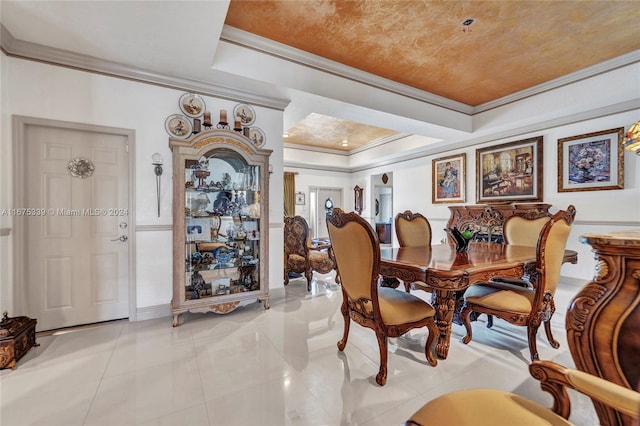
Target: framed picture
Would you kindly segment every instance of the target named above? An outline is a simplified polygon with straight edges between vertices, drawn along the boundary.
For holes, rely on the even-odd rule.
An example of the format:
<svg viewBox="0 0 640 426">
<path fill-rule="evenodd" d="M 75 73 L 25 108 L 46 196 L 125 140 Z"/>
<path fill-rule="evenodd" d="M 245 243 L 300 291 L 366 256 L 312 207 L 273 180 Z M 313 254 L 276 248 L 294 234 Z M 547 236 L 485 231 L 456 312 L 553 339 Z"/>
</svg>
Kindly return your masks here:
<svg viewBox="0 0 640 426">
<path fill-rule="evenodd" d="M 624 153 L 623 142 L 624 128 L 621 127 L 587 134 L 558 139 L 558 192 L 586 191 L 620 189 L 624 189 L 624 170 L 623 163 Z"/>
<path fill-rule="evenodd" d="M 305 193 L 303 192 L 297 192 L 295 196 L 295 204 L 298 205 L 305 205 Z"/>
<path fill-rule="evenodd" d="M 434 204 L 441 203 L 464 203 L 466 191 L 466 153 L 449 156 L 432 160 L 432 201 Z"/>
<path fill-rule="evenodd" d="M 476 150 L 477 203 L 503 203 L 517 201 L 541 202 L 543 198 L 543 136 L 538 136 L 532 138 L 484 148 Z"/>
</svg>

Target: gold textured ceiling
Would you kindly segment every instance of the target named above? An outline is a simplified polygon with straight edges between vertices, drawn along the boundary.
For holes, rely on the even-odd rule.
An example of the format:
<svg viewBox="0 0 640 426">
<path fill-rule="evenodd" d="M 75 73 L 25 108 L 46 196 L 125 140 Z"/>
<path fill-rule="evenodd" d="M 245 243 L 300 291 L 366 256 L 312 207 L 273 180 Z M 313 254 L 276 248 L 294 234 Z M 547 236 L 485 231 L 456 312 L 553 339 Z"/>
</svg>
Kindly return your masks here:
<svg viewBox="0 0 640 426">
<path fill-rule="evenodd" d="M 634 1 L 439 1 L 345 0 L 333 1 L 313 0 L 255 1 L 231 0 L 225 23 L 229 25 L 364 71 L 472 106 L 488 102 L 618 56 L 640 48 L 640 2 Z M 462 22 L 469 18 L 476 20 L 464 32 Z"/>
<path fill-rule="evenodd" d="M 393 130 L 372 126 L 328 116 L 316 113 L 312 113 L 294 126 L 286 131 L 286 137 L 283 139 L 285 143 L 292 144 L 318 147 L 345 151 L 349 151 L 369 144 L 379 140 L 393 136 L 399 133 Z"/>
<path fill-rule="evenodd" d="M 484 1 L 340 0 L 336 1 L 320 0 L 249 1 L 231 0 L 225 23 L 229 25 L 375 75 L 472 106 L 480 105 L 633 51 L 640 48 L 640 4 L 639 0 L 627 1 Z M 303 133 L 304 128 L 330 124 L 330 117 L 308 117 L 287 131 L 293 134 L 286 142 L 322 146 L 327 145 L 335 149 L 349 150 L 367 143 L 354 141 L 348 148 L 340 147 L 341 134 L 321 138 L 312 133 Z M 466 28 L 462 23 L 470 17 L 475 21 Z"/>
</svg>

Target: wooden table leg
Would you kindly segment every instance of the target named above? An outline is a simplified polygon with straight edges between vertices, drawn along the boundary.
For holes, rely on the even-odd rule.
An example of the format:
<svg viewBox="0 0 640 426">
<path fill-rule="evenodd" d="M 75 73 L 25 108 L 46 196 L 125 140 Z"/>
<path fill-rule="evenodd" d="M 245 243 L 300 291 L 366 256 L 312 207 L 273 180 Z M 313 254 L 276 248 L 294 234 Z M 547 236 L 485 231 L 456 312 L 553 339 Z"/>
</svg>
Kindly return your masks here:
<svg viewBox="0 0 640 426">
<path fill-rule="evenodd" d="M 439 332 L 439 336 L 436 345 L 436 355 L 443 360 L 447 358 L 450 342 L 453 316 L 455 308 L 455 291 L 439 290 L 434 289 L 432 294 L 435 294 L 434 307 L 436 311 L 435 318 Z"/>
</svg>

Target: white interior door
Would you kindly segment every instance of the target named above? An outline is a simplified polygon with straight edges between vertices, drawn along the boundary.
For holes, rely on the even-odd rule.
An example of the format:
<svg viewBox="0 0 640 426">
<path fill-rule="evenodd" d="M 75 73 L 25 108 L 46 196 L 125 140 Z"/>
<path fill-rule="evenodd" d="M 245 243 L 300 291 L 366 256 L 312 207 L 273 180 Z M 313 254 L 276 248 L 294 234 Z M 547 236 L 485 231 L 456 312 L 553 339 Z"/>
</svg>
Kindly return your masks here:
<svg viewBox="0 0 640 426">
<path fill-rule="evenodd" d="M 39 331 L 129 317 L 129 311 L 129 176 L 127 136 L 82 130 L 35 125 L 29 125 L 24 128 L 23 182 L 25 207 L 33 209 L 34 215 L 24 217 L 25 258 L 23 276 L 26 280 L 29 317 L 37 318 Z M 94 166 L 93 174 L 85 177 L 74 177 L 69 169 L 69 161 L 84 159 Z"/>
</svg>

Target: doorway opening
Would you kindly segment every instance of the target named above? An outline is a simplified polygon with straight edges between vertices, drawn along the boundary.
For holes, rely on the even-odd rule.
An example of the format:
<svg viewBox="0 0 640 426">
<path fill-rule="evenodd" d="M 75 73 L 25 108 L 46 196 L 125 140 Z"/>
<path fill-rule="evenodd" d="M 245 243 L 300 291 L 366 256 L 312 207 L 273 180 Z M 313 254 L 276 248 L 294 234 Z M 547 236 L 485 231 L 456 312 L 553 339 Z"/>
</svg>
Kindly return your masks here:
<svg viewBox="0 0 640 426">
<path fill-rule="evenodd" d="M 325 239 L 329 237 L 326 225 L 326 214 L 329 209 L 337 207 L 342 209 L 343 192 L 343 188 L 310 187 L 310 218 L 311 236 L 315 239 Z"/>
</svg>

